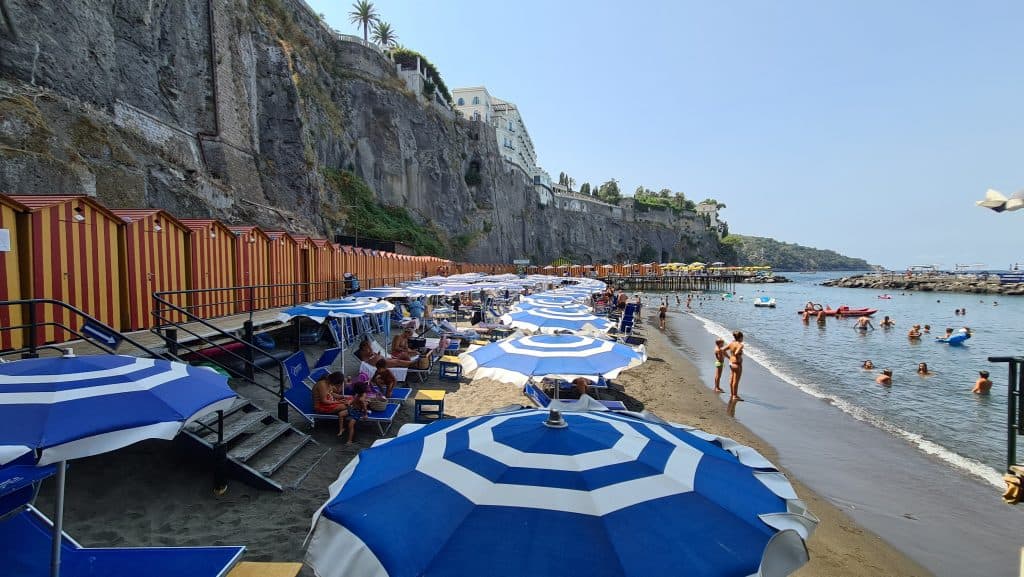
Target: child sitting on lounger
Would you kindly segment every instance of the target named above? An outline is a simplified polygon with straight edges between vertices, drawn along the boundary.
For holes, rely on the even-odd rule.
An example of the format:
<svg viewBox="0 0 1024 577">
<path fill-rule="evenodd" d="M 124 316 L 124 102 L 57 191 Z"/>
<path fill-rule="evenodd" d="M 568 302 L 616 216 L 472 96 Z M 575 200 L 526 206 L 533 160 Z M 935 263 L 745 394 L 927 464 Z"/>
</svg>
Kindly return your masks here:
<svg viewBox="0 0 1024 577">
<path fill-rule="evenodd" d="M 344 382 L 344 378 L 340 372 L 333 372 L 323 377 L 316 382 L 312 390 L 312 398 L 314 411 L 321 414 L 336 414 L 339 419 L 339 429 L 338 436 L 343 435 L 343 423 L 348 413 L 349 406 L 340 390 Z"/>
<path fill-rule="evenodd" d="M 348 435 L 346 445 L 352 443 L 354 439 L 356 421 L 367 419 L 369 411 L 367 403 L 368 384 L 364 380 L 359 380 L 353 383 L 353 394 L 350 401 L 346 418 L 341 419 L 348 431 Z M 337 436 L 341 436 L 341 430 Z"/>
<path fill-rule="evenodd" d="M 386 360 L 380 358 L 376 365 L 376 370 L 370 382 L 378 388 L 385 398 L 389 398 L 397 384 L 397 380 L 395 376 L 387 366 Z"/>
</svg>

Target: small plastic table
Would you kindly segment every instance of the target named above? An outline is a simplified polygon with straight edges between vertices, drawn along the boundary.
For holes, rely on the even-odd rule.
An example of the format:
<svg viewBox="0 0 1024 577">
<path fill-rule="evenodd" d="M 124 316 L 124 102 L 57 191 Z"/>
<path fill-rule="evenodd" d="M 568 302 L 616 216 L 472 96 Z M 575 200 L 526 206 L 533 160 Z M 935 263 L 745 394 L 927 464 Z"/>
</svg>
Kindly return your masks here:
<svg viewBox="0 0 1024 577">
<path fill-rule="evenodd" d="M 462 367 L 461 362 L 457 356 L 446 355 L 441 357 L 438 362 L 438 378 L 442 380 L 451 380 L 458 381 L 462 375 Z"/>
<path fill-rule="evenodd" d="M 431 420 L 437 420 L 443 418 L 444 410 L 444 403 L 446 391 L 442 390 L 419 390 L 414 399 L 414 422 L 423 422 Z"/>
</svg>

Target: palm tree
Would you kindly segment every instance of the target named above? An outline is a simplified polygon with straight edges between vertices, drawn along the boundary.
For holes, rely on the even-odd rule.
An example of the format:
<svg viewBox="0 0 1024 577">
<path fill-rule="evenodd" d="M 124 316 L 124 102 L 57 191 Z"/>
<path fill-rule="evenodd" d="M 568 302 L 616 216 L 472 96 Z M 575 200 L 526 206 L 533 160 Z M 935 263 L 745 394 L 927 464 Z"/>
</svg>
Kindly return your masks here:
<svg viewBox="0 0 1024 577">
<path fill-rule="evenodd" d="M 358 26 L 362 26 L 364 34 L 364 42 L 369 42 L 368 37 L 369 26 L 378 20 L 378 15 L 372 2 L 368 0 L 357 0 L 352 6 L 353 10 L 349 14 L 350 18 L 350 22 Z"/>
<path fill-rule="evenodd" d="M 394 47 L 397 43 L 398 37 L 394 30 L 388 22 L 376 21 L 373 27 L 373 40 L 383 48 Z"/>
</svg>

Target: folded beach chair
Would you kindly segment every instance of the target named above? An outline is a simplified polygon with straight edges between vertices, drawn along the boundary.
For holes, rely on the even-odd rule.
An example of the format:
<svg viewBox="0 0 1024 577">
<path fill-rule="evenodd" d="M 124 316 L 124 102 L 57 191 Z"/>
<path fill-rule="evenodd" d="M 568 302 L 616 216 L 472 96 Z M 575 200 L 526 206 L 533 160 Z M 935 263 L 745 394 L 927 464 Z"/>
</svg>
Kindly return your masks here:
<svg viewBox="0 0 1024 577">
<path fill-rule="evenodd" d="M 608 410 L 613 411 L 626 411 L 627 409 L 624 403 L 620 401 L 604 400 L 595 399 L 587 395 L 580 396 L 580 399 L 563 399 L 553 400 L 542 390 L 529 381 L 524 387 L 523 392 L 535 405 L 542 409 L 550 408 L 554 402 L 554 408 L 559 408 L 571 410 L 586 410 L 596 403 Z"/>
<path fill-rule="evenodd" d="M 61 576 L 66 577 L 180 577 L 184 575 L 191 577 L 225 577 L 246 549 L 241 546 L 115 548 L 85 548 L 64 532 L 61 544 Z M 53 531 L 51 521 L 35 508 L 30 507 L 8 520 L 0 523 L 0 547 L 3 551 L 3 575 L 39 577 L 49 576 Z"/>
<path fill-rule="evenodd" d="M 180 577 L 185 575 L 197 577 L 225 577 L 246 549 L 240 546 L 198 547 L 102 548 L 84 548 L 65 533 L 61 535 L 61 575 L 65 577 Z M 53 542 L 53 523 L 31 504 L 39 483 L 55 472 L 55 466 L 43 467 L 10 464 L 0 469 L 0 560 L 0 574 L 21 577 L 46 577 L 50 575 L 50 565 Z"/>
</svg>

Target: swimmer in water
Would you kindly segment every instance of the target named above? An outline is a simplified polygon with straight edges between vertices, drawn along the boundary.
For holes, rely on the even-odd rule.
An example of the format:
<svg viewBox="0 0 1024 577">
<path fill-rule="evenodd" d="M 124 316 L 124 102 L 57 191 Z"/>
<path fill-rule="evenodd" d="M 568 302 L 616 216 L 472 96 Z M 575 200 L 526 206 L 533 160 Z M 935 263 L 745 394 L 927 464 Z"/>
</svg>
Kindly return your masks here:
<svg viewBox="0 0 1024 577">
<path fill-rule="evenodd" d="M 865 360 L 862 364 L 862 369 L 867 370 L 872 370 L 874 367 L 873 362 L 869 359 Z"/>
<path fill-rule="evenodd" d="M 988 395 L 993 383 L 989 379 L 989 372 L 984 370 L 979 371 L 979 377 L 976 381 L 971 393 L 982 395 Z"/>
<path fill-rule="evenodd" d="M 945 330 L 945 335 L 939 338 L 944 339 L 948 340 L 951 337 L 953 336 L 953 329 L 948 327 Z"/>
<path fill-rule="evenodd" d="M 879 325 L 883 328 L 891 328 L 895 326 L 895 323 L 889 316 L 885 316 L 883 320 Z"/>
<path fill-rule="evenodd" d="M 870 321 L 870 318 L 866 316 L 861 316 L 856 320 L 855 329 L 861 331 L 867 331 L 869 328 L 874 331 L 874 327 Z"/>
<path fill-rule="evenodd" d="M 880 375 L 876 379 L 876 383 L 885 386 L 891 386 L 892 382 L 892 369 L 884 369 Z"/>
<path fill-rule="evenodd" d="M 917 374 L 921 376 L 930 376 L 935 373 L 929 371 L 927 364 L 923 362 L 920 362 L 917 369 Z"/>
<path fill-rule="evenodd" d="M 929 334 L 930 332 L 930 326 L 929 324 L 925 324 L 923 329 L 923 333 L 925 334 Z"/>
<path fill-rule="evenodd" d="M 825 311 L 819 311 L 817 314 L 817 323 L 822 326 L 826 324 L 826 316 L 824 312 Z"/>
<path fill-rule="evenodd" d="M 724 346 L 725 344 L 724 339 L 716 339 L 714 353 L 715 361 L 714 392 L 719 393 L 723 393 L 724 391 L 720 386 L 720 382 L 723 370 L 723 365 L 726 353 Z"/>
<path fill-rule="evenodd" d="M 909 339 L 913 340 L 920 339 L 921 335 L 920 329 L 920 325 L 913 325 L 907 335 Z"/>
</svg>

